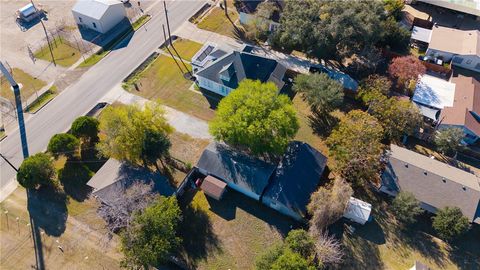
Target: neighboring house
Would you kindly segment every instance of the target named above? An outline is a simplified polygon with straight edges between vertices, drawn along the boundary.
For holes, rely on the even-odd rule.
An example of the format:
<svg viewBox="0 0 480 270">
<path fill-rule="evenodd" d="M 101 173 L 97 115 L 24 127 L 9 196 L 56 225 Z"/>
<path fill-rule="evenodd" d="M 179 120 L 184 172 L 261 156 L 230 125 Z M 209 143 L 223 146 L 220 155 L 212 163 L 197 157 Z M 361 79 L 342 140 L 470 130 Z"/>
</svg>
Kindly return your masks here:
<svg viewBox="0 0 480 270">
<path fill-rule="evenodd" d="M 223 55 L 218 58 L 211 56 L 211 53 L 216 53 L 220 51 L 214 49 L 210 43 L 201 49 L 196 57 L 192 58 L 194 63 L 202 64 L 206 60 L 205 66 L 194 65 L 195 72 L 195 76 L 198 86 L 205 89 L 223 96 L 227 96 L 232 91 L 237 88 L 240 82 L 245 79 L 258 80 L 262 82 L 273 82 L 277 87 L 280 92 L 285 84 L 283 80 L 286 70 L 286 68 L 275 60 L 263 57 L 246 52 L 235 51 Z M 207 51 L 211 51 L 210 55 Z"/>
<path fill-rule="evenodd" d="M 241 24 L 247 25 L 256 19 L 263 20 L 267 20 L 269 27 L 269 32 L 274 32 L 280 25 L 280 13 L 283 8 L 281 1 L 273 0 L 268 2 L 271 2 L 276 5 L 278 10 L 273 12 L 269 19 L 259 18 L 256 13 L 258 5 L 263 2 L 269 1 L 262 0 L 244 0 L 239 2 L 239 9 L 238 7 L 239 15 L 239 20 Z"/>
<path fill-rule="evenodd" d="M 420 203 L 421 207 L 429 212 L 434 213 L 439 209 L 446 207 L 457 207 L 461 209 L 464 216 L 468 218 L 470 222 L 480 224 L 480 189 L 479 178 L 473 174 L 467 172 L 451 166 L 447 164 L 398 146 L 392 144 L 390 147 L 390 157 L 382 177 L 381 185 L 378 190 L 390 195 L 395 196 L 401 191 L 411 192 Z"/>
<path fill-rule="evenodd" d="M 91 29 L 100 33 L 106 33 L 119 23 L 126 18 L 126 11 L 122 3 L 117 0 L 79 0 L 72 9 L 72 13 L 77 25 Z"/>
<path fill-rule="evenodd" d="M 407 0 L 406 3 L 422 2 L 441 7 L 460 12 L 473 15 L 479 17 L 480 15 L 480 1 L 476 0 Z"/>
<path fill-rule="evenodd" d="M 428 118 L 434 121 L 437 121 L 439 117 L 440 111 L 446 107 L 452 107 L 454 102 L 455 88 L 455 84 L 436 77 L 431 76 L 426 74 L 421 77 L 416 86 L 412 100 L 419 108 L 424 117 Z"/>
<path fill-rule="evenodd" d="M 347 207 L 343 215 L 343 217 L 347 219 L 360 224 L 363 225 L 371 219 L 371 212 L 372 208 L 371 204 L 365 202 L 360 200 L 353 197 L 350 197 Z"/>
<path fill-rule="evenodd" d="M 478 72 L 480 72 L 480 30 L 473 30 L 467 31 L 435 25 L 434 25 L 432 29 L 428 48 L 425 55 L 435 58 L 441 58 L 446 62 L 452 61 L 452 65 Z"/>
<path fill-rule="evenodd" d="M 302 142 L 292 142 L 277 166 L 239 152 L 224 144 L 218 143 L 211 143 L 202 154 L 196 166 L 201 173 L 212 176 L 225 182 L 229 188 L 241 193 L 299 221 L 304 220 L 306 213 L 306 207 L 310 199 L 310 195 L 317 190 L 325 169 L 327 158 L 309 145 Z"/>
<path fill-rule="evenodd" d="M 453 127 L 463 128 L 465 134 L 464 143 L 469 144 L 473 144 L 480 140 L 480 82 L 472 77 L 458 76 L 452 77 L 452 82 L 456 83 L 454 99 L 452 106 L 446 106 L 441 112 L 438 120 L 440 129 L 444 128 Z"/>
</svg>

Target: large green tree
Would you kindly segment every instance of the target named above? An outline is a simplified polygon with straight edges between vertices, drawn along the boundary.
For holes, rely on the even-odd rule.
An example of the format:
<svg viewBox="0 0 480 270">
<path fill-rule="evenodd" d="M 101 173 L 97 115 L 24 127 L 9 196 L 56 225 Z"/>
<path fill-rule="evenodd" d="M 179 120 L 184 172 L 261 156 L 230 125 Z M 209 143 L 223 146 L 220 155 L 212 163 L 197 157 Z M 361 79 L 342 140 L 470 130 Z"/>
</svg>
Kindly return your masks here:
<svg viewBox="0 0 480 270">
<path fill-rule="evenodd" d="M 91 144 L 98 142 L 99 122 L 96 118 L 87 116 L 81 116 L 74 121 L 71 126 L 71 133 L 84 142 Z"/>
<path fill-rule="evenodd" d="M 334 159 L 336 164 L 335 168 L 346 180 L 360 184 L 366 181 L 377 182 L 381 165 L 381 158 L 383 154 L 383 146 L 380 141 L 383 136 L 383 128 L 376 118 L 363 111 L 357 110 L 352 110 L 343 118 L 327 139 L 327 144 L 330 150 L 330 154 Z"/>
<path fill-rule="evenodd" d="M 181 210 L 178 205 L 176 198 L 173 196 L 168 198 L 164 197 L 159 198 L 142 212 L 136 213 L 132 221 L 125 231 L 121 236 L 121 249 L 124 254 L 123 266 L 135 269 L 142 267 L 147 270 L 151 266 L 156 267 L 166 262 L 171 254 L 179 247 L 181 240 L 177 235 L 178 226 L 181 219 Z"/>
<path fill-rule="evenodd" d="M 56 134 L 50 139 L 47 149 L 50 152 L 56 157 L 61 155 L 65 156 L 70 159 L 78 156 L 79 146 L 80 148 L 80 142 L 78 138 L 71 134 L 67 133 L 62 133 Z"/>
<path fill-rule="evenodd" d="M 420 206 L 419 202 L 412 193 L 402 191 L 394 199 L 392 204 L 392 208 L 395 214 L 397 219 L 407 224 L 411 224 L 415 222 L 418 215 L 422 214 L 423 210 Z"/>
<path fill-rule="evenodd" d="M 169 155 L 169 150 L 171 146 L 171 143 L 166 133 L 164 132 L 160 132 L 151 129 L 147 129 L 144 134 L 143 143 L 141 154 L 146 163 L 156 165 L 156 161 L 159 159 L 161 160 Z"/>
<path fill-rule="evenodd" d="M 17 173 L 17 179 L 20 184 L 21 185 L 26 188 L 35 188 L 43 185 L 47 186 L 56 184 L 54 180 L 56 174 L 52 159 L 50 155 L 43 153 L 38 153 L 25 159 L 22 163 Z"/>
<path fill-rule="evenodd" d="M 173 131 L 173 128 L 167 123 L 164 110 L 159 103 L 156 102 L 146 103 L 144 108 L 134 105 L 110 106 L 103 111 L 100 120 L 100 129 L 103 134 L 97 146 L 100 152 L 105 156 L 128 161 L 135 163 L 143 162 L 146 154 L 150 160 L 154 158 L 145 152 L 145 144 L 150 142 L 144 140 L 150 138 L 152 133 L 160 133 L 166 136 Z M 160 155 L 160 152 L 155 153 Z"/>
<path fill-rule="evenodd" d="M 438 149 L 443 153 L 447 155 L 454 155 L 461 147 L 461 142 L 464 137 L 464 131 L 460 128 L 447 128 L 437 131 L 434 141 Z"/>
<path fill-rule="evenodd" d="M 295 135 L 299 128 L 295 110 L 290 99 L 284 95 L 279 95 L 277 87 L 272 83 L 261 83 L 260 81 L 244 80 L 240 83 L 238 88 L 233 91 L 219 103 L 216 116 L 210 123 L 210 131 L 216 140 L 223 141 L 231 145 L 249 150 L 254 154 L 283 154 L 289 142 Z"/>
<path fill-rule="evenodd" d="M 315 74 L 302 74 L 296 77 L 295 82 L 293 87 L 294 91 L 302 93 L 304 98 L 314 110 L 324 113 L 328 113 L 341 106 L 344 97 L 343 86 L 339 83 L 331 78 L 326 74 L 313 73 Z"/>
<path fill-rule="evenodd" d="M 456 238 L 467 232 L 470 227 L 468 218 L 464 216 L 460 208 L 456 207 L 445 207 L 445 208 L 438 210 L 435 217 L 433 219 L 433 228 L 436 230 L 440 237 L 448 241 L 454 240 Z"/>
</svg>

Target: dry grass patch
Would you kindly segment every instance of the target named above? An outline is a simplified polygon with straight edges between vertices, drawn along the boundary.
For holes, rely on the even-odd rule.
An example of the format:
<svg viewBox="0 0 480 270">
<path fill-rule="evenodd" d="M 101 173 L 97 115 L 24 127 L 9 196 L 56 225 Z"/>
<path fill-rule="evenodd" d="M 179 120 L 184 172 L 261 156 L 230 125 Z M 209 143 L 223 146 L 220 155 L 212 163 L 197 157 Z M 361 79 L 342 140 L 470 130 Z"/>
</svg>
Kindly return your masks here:
<svg viewBox="0 0 480 270">
<path fill-rule="evenodd" d="M 242 27 L 236 23 L 239 18 L 239 14 L 233 4 L 233 0 L 227 1 L 228 9 L 228 16 L 229 17 L 225 16 L 225 11 L 219 7 L 214 7 L 207 16 L 202 19 L 197 25 L 201 29 L 213 32 L 234 38 L 240 38 L 244 31 Z"/>
<path fill-rule="evenodd" d="M 20 91 L 23 103 L 25 103 L 27 99 L 31 96 L 35 94 L 35 92 L 41 90 L 46 84 L 45 82 L 39 79 L 33 77 L 27 73 L 22 70 L 17 68 L 12 68 L 12 75 L 18 84 L 21 84 L 21 88 Z M 14 94 L 9 83 L 6 78 L 2 76 L 1 81 L 0 92 L 0 96 L 7 99 L 15 105 L 15 99 Z"/>
</svg>

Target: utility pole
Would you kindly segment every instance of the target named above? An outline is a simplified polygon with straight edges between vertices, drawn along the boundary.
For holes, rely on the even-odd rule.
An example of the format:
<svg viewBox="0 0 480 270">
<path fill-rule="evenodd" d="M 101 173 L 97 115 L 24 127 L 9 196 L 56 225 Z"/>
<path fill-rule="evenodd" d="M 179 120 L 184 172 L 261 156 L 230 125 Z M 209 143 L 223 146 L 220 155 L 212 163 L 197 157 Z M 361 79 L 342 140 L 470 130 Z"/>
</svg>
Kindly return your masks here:
<svg viewBox="0 0 480 270">
<path fill-rule="evenodd" d="M 166 2 L 164 0 L 163 2 L 165 15 L 166 17 L 167 28 L 169 37 L 169 42 L 172 47 L 172 41 L 170 29 L 169 23 L 168 14 L 166 6 Z"/>
<path fill-rule="evenodd" d="M 54 66 L 56 66 L 56 61 L 55 61 L 52 49 L 46 28 L 42 19 L 41 17 L 40 20 L 39 20 L 43 28 L 47 41 L 49 49 Z M 33 4 L 33 0 L 29 0 L 31 1 L 31 3 L 35 9 L 36 12 L 38 12 L 38 11 L 34 3 Z"/>
<path fill-rule="evenodd" d="M 226 0 L 223 0 L 224 6 L 224 8 L 225 16 L 228 17 L 227 2 Z"/>
</svg>

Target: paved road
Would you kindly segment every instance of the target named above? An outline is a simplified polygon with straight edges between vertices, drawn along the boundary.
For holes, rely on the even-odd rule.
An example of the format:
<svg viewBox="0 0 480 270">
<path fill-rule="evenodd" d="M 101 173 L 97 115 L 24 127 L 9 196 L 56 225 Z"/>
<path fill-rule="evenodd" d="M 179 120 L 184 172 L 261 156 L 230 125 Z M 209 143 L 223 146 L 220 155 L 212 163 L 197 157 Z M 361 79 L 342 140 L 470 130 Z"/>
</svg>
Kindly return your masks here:
<svg viewBox="0 0 480 270">
<path fill-rule="evenodd" d="M 162 10 L 163 4 L 158 4 L 149 12 L 154 16 L 147 24 L 136 32 L 131 39 L 121 44 L 104 59 L 91 68 L 77 82 L 70 86 L 39 112 L 27 120 L 26 126 L 30 155 L 45 150 L 49 140 L 54 134 L 64 132 L 68 129 L 75 118 L 86 113 L 113 87 L 119 83 L 163 42 L 162 24 L 166 24 Z M 178 0 L 167 2 L 169 13 L 170 25 L 172 32 L 176 29 L 198 10 L 206 2 L 198 0 Z M 19 166 L 23 160 L 18 130 L 13 132 L 0 143 L 0 150 L 14 165 Z M 15 188 L 15 172 L 6 162 L 0 160 L 0 202 Z"/>
</svg>

